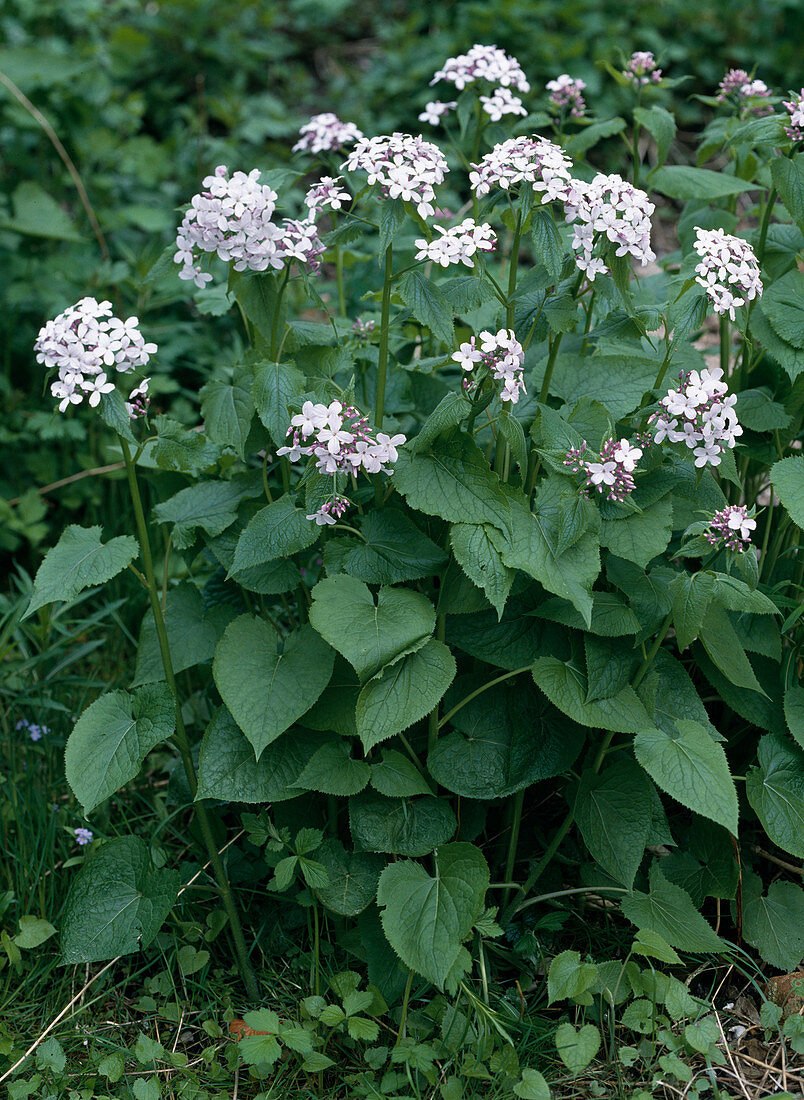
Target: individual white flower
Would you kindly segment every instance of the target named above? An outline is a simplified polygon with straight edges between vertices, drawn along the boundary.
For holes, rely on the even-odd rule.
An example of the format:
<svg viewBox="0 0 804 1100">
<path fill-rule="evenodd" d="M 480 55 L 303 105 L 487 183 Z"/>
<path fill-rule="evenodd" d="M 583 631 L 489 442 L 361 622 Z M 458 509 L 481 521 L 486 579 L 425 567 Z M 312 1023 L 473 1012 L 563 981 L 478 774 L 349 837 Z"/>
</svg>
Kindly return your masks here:
<svg viewBox="0 0 804 1100">
<path fill-rule="evenodd" d="M 423 111 L 418 115 L 418 120 L 436 126 L 440 124 L 442 118 L 451 110 L 457 107 L 457 101 L 447 102 L 443 102 L 436 100 L 427 103 Z"/>
<path fill-rule="evenodd" d="M 506 87 L 496 89 L 492 96 L 479 96 L 484 111 L 490 116 L 491 121 L 500 121 L 504 115 L 509 114 L 527 116 L 527 111 L 524 107 L 520 98 L 513 95 Z"/>
<path fill-rule="evenodd" d="M 615 460 L 628 472 L 632 472 L 636 467 L 638 460 L 642 457 L 643 453 L 642 449 L 631 445 L 627 439 L 621 439 L 614 453 Z"/>
</svg>

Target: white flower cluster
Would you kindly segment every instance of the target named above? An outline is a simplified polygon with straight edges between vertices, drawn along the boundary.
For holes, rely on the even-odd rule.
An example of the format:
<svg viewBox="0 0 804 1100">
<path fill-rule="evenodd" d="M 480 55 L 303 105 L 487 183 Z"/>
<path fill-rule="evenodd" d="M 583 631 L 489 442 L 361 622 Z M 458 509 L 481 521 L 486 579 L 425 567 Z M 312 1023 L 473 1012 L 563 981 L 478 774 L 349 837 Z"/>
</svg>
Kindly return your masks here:
<svg viewBox="0 0 804 1100">
<path fill-rule="evenodd" d="M 498 47 L 475 44 L 467 53 L 447 60 L 442 69 L 435 73 L 429 84 L 433 85 L 440 81 L 450 82 L 459 90 L 478 80 L 483 80 L 506 87 L 513 87 L 522 92 L 529 92 L 530 86 L 518 61 Z"/>
<path fill-rule="evenodd" d="M 742 239 L 726 233 L 720 229 L 706 230 L 696 227 L 695 250 L 702 259 L 696 267 L 696 282 L 704 288 L 713 305 L 714 311 L 719 314 L 728 313 L 731 319 L 735 320 L 735 309 L 762 295 L 763 289 L 759 265 L 751 246 Z"/>
<path fill-rule="evenodd" d="M 599 174 L 589 183 L 573 179 L 565 204 L 566 221 L 575 223 L 572 245 L 576 252 L 576 265 L 592 282 L 597 274 L 608 273 L 608 268 L 602 258 L 594 255 L 596 243 L 604 238 L 617 245 L 616 256 L 630 255 L 644 266 L 656 257 L 650 246 L 651 216 L 656 207 L 649 200 L 647 194 L 615 174 L 609 175 Z"/>
<path fill-rule="evenodd" d="M 311 222 L 286 219 L 281 226 L 273 221 L 277 194 L 268 186 L 259 183 L 260 173 L 256 168 L 248 174 L 236 170 L 230 178 L 227 166 L 218 166 L 213 174 L 203 180 L 203 190 L 194 196 L 178 230 L 175 263 L 180 264 L 179 277 L 202 287 L 213 278 L 210 274 L 201 272 L 197 252 L 214 253 L 225 262 L 233 262 L 235 270 L 263 271 L 269 268 L 281 269 L 290 258 L 307 263 L 315 270 L 320 266 L 319 257 L 323 249 Z"/>
<path fill-rule="evenodd" d="M 594 489 L 601 494 L 605 494 L 609 501 L 621 503 L 636 487 L 633 473 L 643 453 L 642 448 L 633 445 L 625 438 L 618 440 L 611 437 L 602 444 L 599 461 L 589 461 L 586 457 L 588 445 L 584 439 L 580 447 L 573 447 L 568 451 L 563 464 L 577 473 L 583 473 L 586 479 L 582 496 L 588 496 L 589 490 Z"/>
<path fill-rule="evenodd" d="M 552 106 L 560 110 L 569 107 L 571 117 L 580 118 L 585 114 L 586 106 L 582 93 L 586 87 L 586 83 L 581 78 L 573 78 L 567 74 L 561 74 L 555 79 L 548 82 L 545 88 L 550 92 L 549 101 Z"/>
<path fill-rule="evenodd" d="M 309 401 L 304 402 L 301 413 L 293 416 L 287 433 L 291 444 L 277 449 L 278 456 L 288 455 L 291 462 L 298 462 L 301 456 L 316 456 L 318 467 L 322 472 L 333 476 L 339 473 L 357 473 L 361 467 L 368 473 L 392 473 L 391 467 L 385 464 L 395 462 L 398 457 L 397 448 L 407 440 L 404 435 L 389 436 L 381 432 L 372 438 L 367 419 L 358 409 L 335 400 L 329 406 Z M 305 443 L 312 436 L 312 443 Z"/>
<path fill-rule="evenodd" d="M 632 55 L 622 73 L 628 80 L 639 86 L 662 82 L 662 70 L 657 68 L 653 53 L 649 51 L 636 51 Z"/>
<path fill-rule="evenodd" d="M 470 183 L 478 197 L 486 195 L 495 184 L 506 191 L 522 182 L 530 183 L 534 191 L 543 193 L 542 203 L 557 199 L 564 201 L 568 195 L 572 163 L 558 145 L 542 137 L 517 137 L 499 143 L 476 164 L 471 164 Z"/>
<path fill-rule="evenodd" d="M 379 184 L 382 197 L 397 198 L 415 203 L 421 217 L 431 216 L 434 212 L 435 186 L 442 183 L 449 169 L 444 155 L 437 146 L 421 137 L 396 132 L 391 135 L 360 139 L 342 166 L 351 171 L 360 170 L 367 173 L 369 185 Z"/>
<path fill-rule="evenodd" d="M 699 371 L 683 372 L 679 380 L 679 389 L 670 389 L 660 403 L 664 413 L 655 413 L 648 419 L 653 425 L 655 443 L 660 443 L 666 438 L 673 443 L 682 442 L 695 453 L 695 466 L 719 465 L 726 448 L 733 448 L 742 431 L 735 412 L 736 395 L 727 395 L 728 387 L 722 380 L 723 372 L 720 367 Z"/>
<path fill-rule="evenodd" d="M 59 410 L 63 412 L 70 404 L 79 405 L 86 396 L 91 407 L 98 406 L 102 394 L 115 390 L 115 384 L 107 379 L 107 370 L 113 367 L 117 372 L 126 373 L 145 366 L 158 347 L 153 343 L 146 342 L 139 329 L 139 320 L 134 316 L 123 321 L 113 316 L 111 302 L 85 297 L 41 328 L 34 346 L 37 362 L 58 372 L 58 377 L 51 385 L 51 394 L 59 400 Z"/>
<path fill-rule="evenodd" d="M 363 133 L 353 123 L 343 123 L 333 112 L 314 115 L 300 130 L 300 138 L 294 146 L 292 151 L 308 151 L 314 154 L 334 150 L 339 150 L 363 137 Z"/>
<path fill-rule="evenodd" d="M 472 373 L 478 364 L 487 368 L 493 378 L 504 383 L 500 395 L 502 401 L 514 404 L 518 402 L 520 392 L 526 393 L 523 375 L 524 351 L 512 330 L 502 329 L 495 334 L 488 331 L 481 331 L 479 339 L 473 335 L 469 341 L 461 344 L 458 351 L 452 355 L 452 359 L 460 364 L 464 371 Z M 468 392 L 474 390 L 483 378 L 475 380 L 464 379 L 463 388 Z"/>
<path fill-rule="evenodd" d="M 784 130 L 791 141 L 796 142 L 804 141 L 804 87 L 799 93 L 793 93 L 791 101 L 784 101 L 783 105 L 791 116 L 790 123 Z"/>
<path fill-rule="evenodd" d="M 429 242 L 424 239 L 417 239 L 415 243 L 417 248 L 416 260 L 430 260 L 445 268 L 459 262 L 470 268 L 474 267 L 473 258 L 476 252 L 492 252 L 496 246 L 497 238 L 491 226 L 485 223 L 478 224 L 471 218 L 467 218 L 459 224 L 449 229 L 435 225 L 436 232 L 441 235 Z"/>
<path fill-rule="evenodd" d="M 308 215 L 311 220 L 323 209 L 328 208 L 336 211 L 340 210 L 343 204 L 351 201 L 351 196 L 348 191 L 341 187 L 341 177 L 324 176 L 315 184 L 310 187 L 305 197 L 305 204 L 308 209 Z"/>
<path fill-rule="evenodd" d="M 419 114 L 418 120 L 429 124 L 435 126 L 439 125 L 442 117 L 457 106 L 457 101 L 445 102 L 436 100 L 427 103 L 422 113 Z"/>
<path fill-rule="evenodd" d="M 753 513 L 749 515 L 746 505 L 729 505 L 714 514 L 708 530 L 704 532 L 704 537 L 712 546 L 718 546 L 722 543 L 730 550 L 736 553 L 743 553 L 751 544 L 751 532 L 755 530 L 757 525 Z"/>
<path fill-rule="evenodd" d="M 491 96 L 481 95 L 479 98 L 484 110 L 490 117 L 491 121 L 500 121 L 504 115 L 510 114 L 515 115 L 527 116 L 528 112 L 524 107 L 520 98 L 513 95 L 508 88 L 502 87 L 495 90 Z"/>
</svg>

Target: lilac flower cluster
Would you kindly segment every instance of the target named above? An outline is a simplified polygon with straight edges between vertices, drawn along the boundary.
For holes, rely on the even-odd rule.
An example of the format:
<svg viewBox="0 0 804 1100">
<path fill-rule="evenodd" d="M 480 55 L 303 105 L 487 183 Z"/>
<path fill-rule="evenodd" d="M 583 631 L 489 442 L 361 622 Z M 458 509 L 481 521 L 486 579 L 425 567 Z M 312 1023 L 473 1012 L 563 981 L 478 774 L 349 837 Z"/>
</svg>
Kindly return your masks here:
<svg viewBox="0 0 804 1100">
<path fill-rule="evenodd" d="M 635 488 L 633 473 L 643 453 L 642 448 L 633 445 L 626 439 L 616 440 L 610 437 L 602 444 L 599 461 L 590 461 L 587 457 L 588 445 L 585 439 L 579 447 L 568 450 L 563 464 L 576 473 L 581 473 L 585 476 L 584 495 L 594 488 L 612 502 L 622 502 Z"/>
<path fill-rule="evenodd" d="M 502 402 L 518 403 L 520 392 L 526 393 L 523 375 L 524 351 L 512 330 L 502 329 L 495 334 L 488 331 L 482 331 L 479 338 L 474 336 L 467 342 L 461 344 L 452 357 L 467 372 L 473 372 L 478 364 L 486 368 L 495 380 L 503 382 L 500 394 Z M 463 379 L 463 389 L 470 393 L 480 384 L 482 378 L 470 379 Z"/>
<path fill-rule="evenodd" d="M 440 236 L 429 242 L 424 239 L 417 239 L 415 243 L 417 248 L 416 260 L 430 260 L 445 268 L 459 262 L 470 268 L 474 267 L 473 258 L 476 252 L 493 252 L 497 242 L 497 237 L 490 225 L 485 223 L 478 224 L 471 218 L 466 218 L 460 224 L 449 229 L 439 226 L 434 227 Z"/>
<path fill-rule="evenodd" d="M 202 287 L 213 278 L 210 274 L 201 272 L 197 252 L 214 253 L 225 262 L 233 262 L 235 270 L 263 271 L 269 268 L 280 269 L 291 259 L 308 264 L 312 270 L 318 270 L 323 249 L 313 222 L 287 219 L 280 225 L 273 221 L 277 194 L 268 186 L 259 183 L 260 173 L 256 168 L 248 174 L 236 170 L 230 178 L 228 168 L 222 165 L 203 180 L 201 192 L 194 196 L 178 231 L 174 262 L 181 265 L 179 277 Z"/>
<path fill-rule="evenodd" d="M 423 111 L 418 115 L 418 120 L 436 126 L 440 124 L 441 118 L 451 110 L 457 107 L 457 101 L 447 102 L 443 102 L 439 100 L 435 100 L 427 103 Z"/>
<path fill-rule="evenodd" d="M 308 151 L 313 154 L 341 149 L 361 139 L 364 135 L 354 124 L 342 122 L 335 114 L 330 112 L 314 115 L 300 130 L 300 138 L 293 147 L 293 152 Z"/>
<path fill-rule="evenodd" d="M 495 185 L 507 190 L 523 182 L 530 183 L 534 191 L 542 193 L 542 203 L 558 199 L 564 201 L 569 193 L 572 162 L 558 145 L 542 137 L 521 137 L 510 139 L 498 144 L 477 163 L 471 165 L 470 184 L 478 197 L 485 196 Z"/>
<path fill-rule="evenodd" d="M 719 314 L 728 313 L 731 319 L 735 320 L 735 309 L 762 295 L 763 289 L 759 265 L 751 246 L 741 238 L 726 233 L 720 229 L 706 230 L 696 227 L 695 250 L 702 259 L 696 267 L 696 282 L 704 288 L 713 305 L 714 311 Z"/>
<path fill-rule="evenodd" d="M 792 93 L 792 99 L 783 103 L 791 117 L 790 123 L 784 130 L 791 141 L 796 142 L 804 141 L 804 87 L 799 93 Z"/>
<path fill-rule="evenodd" d="M 609 175 L 599 174 L 589 183 L 572 179 L 565 202 L 566 221 L 575 224 L 572 245 L 576 252 L 576 265 L 592 282 L 597 274 L 608 273 L 608 268 L 603 259 L 594 255 L 596 243 L 604 238 L 617 245 L 616 256 L 630 255 L 644 266 L 657 258 L 650 245 L 651 219 L 655 206 L 649 200 L 647 194 L 615 174 Z"/>
<path fill-rule="evenodd" d="M 93 840 L 94 834 L 88 828 L 82 827 L 77 827 L 74 831 L 74 837 L 77 844 L 82 847 L 88 845 Z"/>
<path fill-rule="evenodd" d="M 305 204 L 308 209 L 308 216 L 312 221 L 322 209 L 328 208 L 336 211 L 340 210 L 343 204 L 351 201 L 351 195 L 341 185 L 341 177 L 324 176 L 315 184 L 310 187 L 305 197 Z"/>
<path fill-rule="evenodd" d="M 359 170 L 367 173 L 369 185 L 379 184 L 382 197 L 397 198 L 415 203 L 420 217 L 431 216 L 434 212 L 435 186 L 442 183 L 449 169 L 444 155 L 437 146 L 421 137 L 396 132 L 391 135 L 360 139 L 342 166 L 352 171 Z"/>
<path fill-rule="evenodd" d="M 491 121 L 496 122 L 501 120 L 504 115 L 519 115 L 525 117 L 528 113 L 520 98 L 516 96 L 507 88 L 502 87 L 495 90 L 491 96 L 480 95 L 479 99 L 485 113 L 490 116 Z"/>
<path fill-rule="evenodd" d="M 728 385 L 722 381 L 723 372 L 720 366 L 700 371 L 682 372 L 679 379 L 679 389 L 670 389 L 660 402 L 663 411 L 652 414 L 648 421 L 653 425 L 654 441 L 659 444 L 666 438 L 673 443 L 682 442 L 694 452 L 696 468 L 708 465 L 719 466 L 726 448 L 732 448 L 743 431 L 735 413 L 736 395 L 727 395 Z"/>
<path fill-rule="evenodd" d="M 628 80 L 640 87 L 653 83 L 659 83 L 662 78 L 662 70 L 657 67 L 653 53 L 649 51 L 636 51 L 632 55 L 621 74 Z"/>
<path fill-rule="evenodd" d="M 567 74 L 561 74 L 555 79 L 548 82 L 545 88 L 550 92 L 549 101 L 554 107 L 561 111 L 569 107 L 569 112 L 572 117 L 579 118 L 585 114 L 586 104 L 582 94 L 586 87 L 586 83 L 581 79 L 572 77 Z"/>
<path fill-rule="evenodd" d="M 756 529 L 756 521 L 753 517 L 748 515 L 748 508 L 744 505 L 729 505 L 714 514 L 708 530 L 704 534 L 704 538 L 714 546 L 722 544 L 729 550 L 739 553 L 744 552 L 751 545 L 751 532 Z"/>
<path fill-rule="evenodd" d="M 103 394 L 113 391 L 116 385 L 107 379 L 107 369 L 113 367 L 118 373 L 127 373 L 146 365 L 157 350 L 157 344 L 146 342 L 139 329 L 139 320 L 132 316 L 123 321 L 113 316 L 111 302 L 85 297 L 41 328 L 34 346 L 37 362 L 58 372 L 58 378 L 51 385 L 51 394 L 59 400 L 59 411 L 65 411 L 68 406 L 80 404 L 86 396 L 91 407 L 97 406 Z"/>
<path fill-rule="evenodd" d="M 513 87 L 522 92 L 529 92 L 530 86 L 518 61 L 497 47 L 475 44 L 467 53 L 447 60 L 442 69 L 435 73 L 430 83 L 431 86 L 441 81 L 452 83 L 459 90 L 478 80 L 483 80 L 505 87 Z"/>
<path fill-rule="evenodd" d="M 300 414 L 292 416 L 288 434 L 290 444 L 277 449 L 278 456 L 287 455 L 292 462 L 298 462 L 302 456 L 315 456 L 320 471 L 333 477 L 339 474 L 356 474 L 362 468 L 369 474 L 393 472 L 392 465 L 398 458 L 398 447 L 405 443 L 406 437 L 401 434 L 390 436 L 381 432 L 372 437 L 367 418 L 353 406 L 344 406 L 336 400 L 327 405 L 305 400 Z M 307 518 L 321 525 L 334 523 L 349 503 L 335 494 L 330 502 Z"/>
<path fill-rule="evenodd" d="M 51 732 L 49 727 L 35 723 L 27 719 L 23 718 L 16 722 L 15 728 L 18 732 L 24 730 L 28 732 L 31 741 L 35 742 L 41 740 L 43 736 L 48 736 Z"/>
<path fill-rule="evenodd" d="M 769 97 L 771 93 L 764 81 L 751 78 L 744 69 L 730 69 L 726 73 L 720 83 L 717 98 L 718 102 L 724 102 L 730 100 L 742 109 L 747 108 L 746 113 L 756 117 L 760 117 L 774 113 L 771 105 L 753 102 L 752 101 Z"/>
<path fill-rule="evenodd" d="M 371 319 L 364 321 L 358 316 L 352 326 L 356 335 L 360 338 L 368 338 L 375 328 L 375 321 Z"/>
</svg>

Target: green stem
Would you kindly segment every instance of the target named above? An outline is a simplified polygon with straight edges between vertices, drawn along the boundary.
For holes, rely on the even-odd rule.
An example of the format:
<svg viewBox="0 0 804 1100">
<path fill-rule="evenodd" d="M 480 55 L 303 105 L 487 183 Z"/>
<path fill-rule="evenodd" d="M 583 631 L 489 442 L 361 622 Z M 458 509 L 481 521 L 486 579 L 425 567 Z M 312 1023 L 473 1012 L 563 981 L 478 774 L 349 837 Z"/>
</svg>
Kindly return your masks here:
<svg viewBox="0 0 804 1100">
<path fill-rule="evenodd" d="M 438 736 L 438 731 L 440 726 L 438 714 L 439 708 L 437 703 L 434 708 L 430 713 L 428 721 L 428 754 L 433 750 L 436 744 Z M 436 636 L 437 640 L 443 643 L 445 636 L 445 627 L 446 617 L 443 613 L 437 616 L 436 627 Z"/>
<path fill-rule="evenodd" d="M 516 288 L 521 237 L 522 218 L 521 211 L 517 211 L 516 220 L 509 262 L 507 302 L 506 307 L 506 325 L 508 329 L 514 331 L 515 306 L 513 300 Z"/>
<path fill-rule="evenodd" d="M 343 272 L 343 254 L 340 245 L 336 245 L 335 253 L 336 267 L 336 276 L 339 312 L 340 317 L 346 317 L 346 303 Z"/>
<path fill-rule="evenodd" d="M 670 342 L 668 337 L 667 351 L 653 386 L 653 390 L 658 390 L 660 387 L 668 369 L 675 345 L 675 341 Z"/>
<path fill-rule="evenodd" d="M 720 367 L 723 373 L 724 379 L 728 378 L 730 359 L 731 345 L 729 319 L 725 314 L 720 317 L 719 325 L 720 337 Z M 734 390 L 734 380 L 732 380 L 732 390 Z"/>
<path fill-rule="evenodd" d="M 524 798 L 525 792 L 523 788 L 515 796 L 513 807 L 504 877 L 504 881 L 508 883 L 512 882 L 516 858 L 516 854 L 520 831 L 521 821 L 524 805 Z M 512 890 L 508 886 L 504 893 L 502 901 L 503 906 L 507 905 Z"/>
<path fill-rule="evenodd" d="M 655 639 L 645 657 L 636 674 L 632 683 L 632 687 L 635 688 L 639 686 L 650 667 L 661 645 L 664 640 L 672 622 L 672 610 L 665 618 Z M 599 760 L 602 764 L 602 755 Z"/>
<path fill-rule="evenodd" d="M 166 681 L 174 700 L 175 716 L 175 738 L 192 796 L 196 795 L 198 783 L 189 740 L 184 724 L 165 624 L 155 577 L 149 537 L 135 468 L 127 441 L 120 436 L 121 447 L 126 465 L 128 481 L 138 532 L 142 560 Z M 259 997 L 259 987 L 249 959 L 239 915 L 213 833 L 206 803 L 202 800 L 194 803 L 197 818 L 221 898 L 228 917 L 242 978 L 248 994 L 252 1000 Z"/>
<path fill-rule="evenodd" d="M 528 665 L 505 673 L 485 683 L 465 697 L 459 702 L 442 718 L 438 724 L 439 729 L 445 725 L 457 712 L 479 695 L 500 683 L 505 681 L 515 676 L 529 671 L 532 667 L 532 663 Z"/>
<path fill-rule="evenodd" d="M 272 359 L 278 360 L 279 334 L 279 329 L 282 312 L 282 303 L 290 272 L 290 264 L 285 269 L 284 275 L 279 288 L 274 316 L 272 320 L 271 334 L 270 353 Z"/>
<path fill-rule="evenodd" d="M 559 333 L 554 336 L 551 345 L 547 364 L 539 397 L 539 402 L 544 404 L 548 396 L 551 380 L 563 334 Z"/>
<path fill-rule="evenodd" d="M 393 253 L 393 247 L 390 243 L 385 251 L 384 278 L 381 309 L 381 327 L 378 356 L 378 368 L 375 413 L 375 431 L 381 431 L 383 424 L 385 395 L 387 375 L 389 335 L 390 307 Z"/>
<path fill-rule="evenodd" d="M 410 969 L 404 993 L 401 1011 L 399 1030 L 395 1046 L 406 1036 L 406 1025 L 407 1021 L 409 1000 L 412 986 L 413 975 L 413 971 Z"/>
<path fill-rule="evenodd" d="M 756 253 L 758 264 L 761 266 L 763 260 L 770 220 L 775 202 L 778 194 L 776 188 L 771 188 L 763 214 L 760 230 Z"/>
</svg>

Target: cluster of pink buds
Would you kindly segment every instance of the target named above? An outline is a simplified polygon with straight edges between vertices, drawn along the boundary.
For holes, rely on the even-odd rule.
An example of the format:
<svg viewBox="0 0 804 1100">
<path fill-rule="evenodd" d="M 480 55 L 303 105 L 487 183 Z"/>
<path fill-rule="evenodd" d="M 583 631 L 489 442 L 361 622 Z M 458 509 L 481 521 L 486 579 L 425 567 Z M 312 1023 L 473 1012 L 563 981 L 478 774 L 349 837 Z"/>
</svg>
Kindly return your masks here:
<svg viewBox="0 0 804 1100">
<path fill-rule="evenodd" d="M 542 203 L 558 199 L 562 201 L 568 196 L 571 179 L 572 162 L 558 145 L 542 137 L 520 137 L 510 139 L 498 144 L 477 163 L 471 164 L 470 183 L 477 196 L 481 197 L 490 192 L 493 185 L 508 190 L 524 182 L 530 184 L 535 192 L 542 192 Z"/>
<path fill-rule="evenodd" d="M 650 244 L 651 216 L 655 209 L 647 194 L 616 174 L 609 175 L 599 174 L 589 183 L 573 179 L 567 193 L 565 207 L 566 221 L 574 223 L 573 247 L 576 253 L 576 266 L 593 282 L 596 275 L 608 273 L 608 267 L 602 258 L 594 254 L 596 243 L 606 239 L 616 245 L 616 256 L 629 255 L 645 266 L 656 258 Z"/>
<path fill-rule="evenodd" d="M 759 265 L 751 245 L 741 238 L 726 233 L 720 229 L 706 230 L 696 227 L 695 250 L 702 259 L 696 267 L 696 282 L 704 288 L 717 314 L 728 313 L 731 319 L 735 320 L 735 309 L 762 295 L 763 289 Z"/>
<path fill-rule="evenodd" d="M 397 132 L 391 135 L 360 139 L 342 166 L 351 171 L 360 170 L 367 173 L 369 185 L 379 185 L 381 197 L 397 198 L 414 203 L 420 216 L 424 218 L 434 214 L 435 186 L 442 183 L 449 169 L 444 155 L 437 146 L 421 137 Z"/>
<path fill-rule="evenodd" d="M 371 319 L 364 321 L 359 317 L 357 317 L 354 322 L 352 328 L 356 335 L 360 338 L 367 339 L 374 330 L 375 328 L 375 321 Z"/>
<path fill-rule="evenodd" d="M 576 473 L 582 473 L 585 477 L 584 496 L 594 489 L 599 493 L 604 494 L 609 501 L 622 503 L 635 487 L 633 473 L 643 453 L 642 448 L 633 445 L 626 439 L 617 440 L 610 438 L 602 444 L 599 461 L 590 461 L 587 457 L 588 445 L 585 439 L 579 447 L 568 450 L 563 464 Z"/>
<path fill-rule="evenodd" d="M 704 538 L 714 546 L 722 544 L 729 550 L 739 553 L 744 552 L 751 545 L 751 533 L 756 527 L 756 521 L 753 517 L 748 515 L 748 508 L 744 505 L 730 505 L 714 514 L 708 529 L 704 534 Z"/>
<path fill-rule="evenodd" d="M 572 77 L 567 74 L 562 74 L 555 79 L 548 82 L 545 88 L 550 92 L 549 101 L 552 106 L 562 112 L 569 107 L 569 114 L 575 118 L 581 118 L 585 114 L 586 104 L 582 94 L 586 87 L 586 83 L 581 79 Z"/>
<path fill-rule="evenodd" d="M 363 137 L 362 132 L 353 123 L 344 123 L 333 113 L 323 113 L 312 116 L 300 131 L 300 139 L 293 147 L 293 151 L 308 151 L 313 154 L 335 150 L 339 150 Z"/>
<path fill-rule="evenodd" d="M 729 69 L 719 84 L 719 91 L 717 97 L 718 102 L 730 101 L 740 109 L 742 115 L 752 115 L 756 117 L 761 117 L 773 113 L 773 108 L 769 104 L 757 102 L 770 96 L 771 92 L 763 80 L 752 79 L 746 71 L 741 69 Z"/>
<path fill-rule="evenodd" d="M 791 116 L 790 123 L 784 130 L 791 141 L 796 142 L 804 141 L 804 87 L 799 93 L 791 93 L 792 97 L 790 101 L 785 101 L 783 105 Z"/>
<path fill-rule="evenodd" d="M 350 501 L 346 497 L 335 494 L 331 499 L 322 504 L 318 510 L 310 514 L 306 515 L 306 518 L 320 526 L 336 524 L 342 517 L 350 506 Z"/>
<path fill-rule="evenodd" d="M 341 177 L 334 177 L 324 176 L 317 183 L 310 187 L 305 198 L 305 204 L 308 209 L 308 215 L 311 220 L 323 209 L 328 208 L 336 211 L 340 210 L 344 203 L 348 203 L 351 199 L 350 193 L 340 186 Z"/>
<path fill-rule="evenodd" d="M 653 83 L 659 83 L 662 78 L 662 70 L 657 67 L 653 53 L 649 51 L 636 51 L 632 55 L 621 74 L 628 80 L 640 87 Z"/>
<path fill-rule="evenodd" d="M 434 227 L 439 236 L 429 242 L 424 239 L 417 239 L 415 243 L 418 250 L 415 256 L 416 260 L 430 260 L 445 268 L 459 262 L 470 268 L 474 267 L 474 255 L 478 252 L 493 252 L 497 242 L 496 235 L 489 224 L 483 223 L 478 225 L 472 218 L 466 218 L 462 223 L 449 229 L 439 226 Z"/>
<path fill-rule="evenodd" d="M 459 90 L 478 80 L 482 80 L 505 87 L 513 87 L 522 92 L 529 92 L 530 86 L 518 61 L 497 47 L 475 44 L 466 54 L 447 59 L 442 69 L 435 73 L 429 84 L 433 85 L 441 81 L 450 82 Z"/>
<path fill-rule="evenodd" d="M 423 111 L 418 116 L 418 120 L 434 126 L 440 125 L 442 117 L 449 113 L 449 111 L 457 107 L 457 101 L 445 102 L 435 100 L 427 103 Z"/>
<path fill-rule="evenodd" d="M 743 431 L 735 413 L 736 395 L 727 395 L 728 386 L 722 380 L 723 372 L 720 367 L 699 371 L 681 372 L 678 389 L 671 389 L 660 401 L 662 412 L 653 413 L 648 421 L 653 425 L 654 441 L 659 444 L 666 438 L 673 443 L 683 443 L 695 454 L 695 467 L 719 466 L 726 448 L 733 448 Z"/>
<path fill-rule="evenodd" d="M 452 357 L 467 372 L 473 372 L 478 364 L 486 368 L 494 379 L 503 383 L 500 394 L 501 401 L 514 404 L 518 402 L 520 392 L 526 393 L 523 374 L 524 351 L 512 330 L 502 329 L 495 334 L 488 331 L 482 331 L 479 338 L 474 336 L 467 342 L 461 344 Z M 482 380 L 482 376 L 463 379 L 463 387 L 466 392 L 473 392 Z"/>
</svg>

